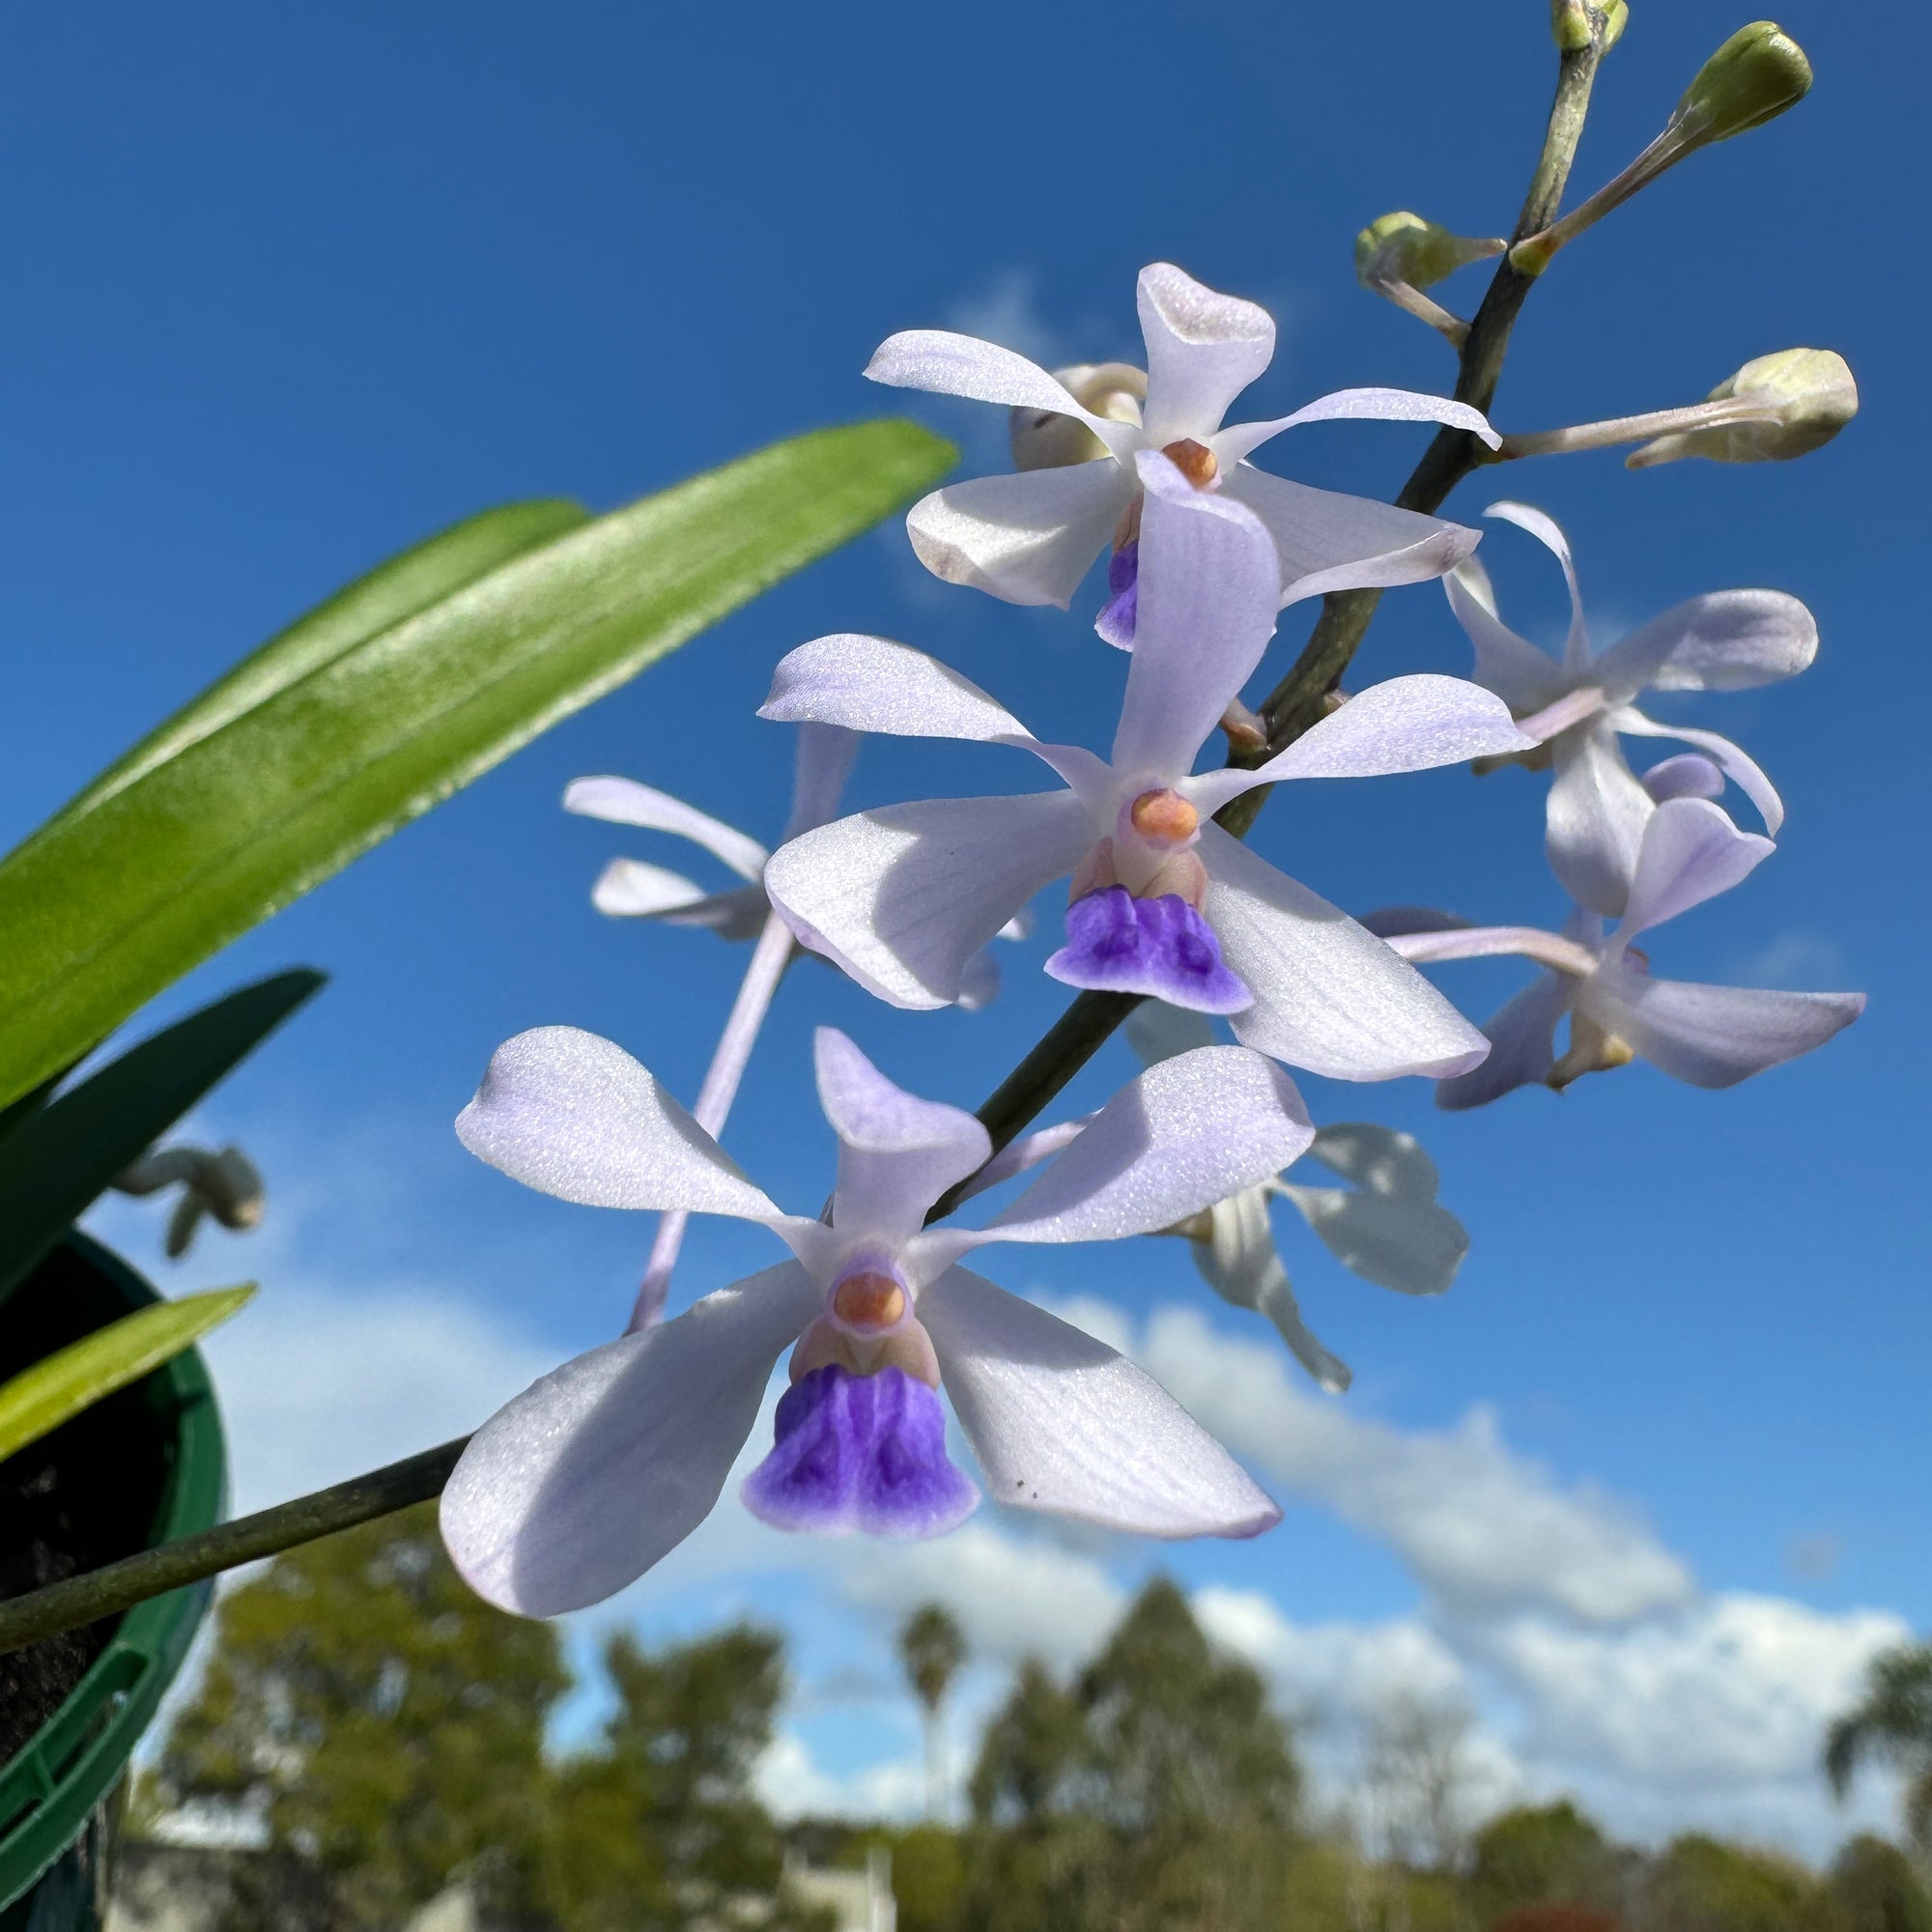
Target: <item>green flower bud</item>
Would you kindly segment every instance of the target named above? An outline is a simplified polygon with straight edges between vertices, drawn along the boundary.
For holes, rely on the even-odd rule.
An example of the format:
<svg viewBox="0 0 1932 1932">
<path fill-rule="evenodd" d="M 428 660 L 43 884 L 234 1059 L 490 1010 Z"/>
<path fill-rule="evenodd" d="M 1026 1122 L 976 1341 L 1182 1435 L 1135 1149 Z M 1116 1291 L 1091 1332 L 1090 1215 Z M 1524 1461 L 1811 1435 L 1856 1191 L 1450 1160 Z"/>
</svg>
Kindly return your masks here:
<svg viewBox="0 0 1932 1932">
<path fill-rule="evenodd" d="M 1856 415 L 1859 400 L 1855 382 L 1845 360 L 1833 352 L 1794 348 L 1754 359 L 1710 392 L 1710 402 L 1761 399 L 1777 409 L 1774 419 L 1718 425 L 1661 437 L 1634 450 L 1625 462 L 1633 469 L 1692 456 L 1732 463 L 1792 460 L 1830 441 Z"/>
<path fill-rule="evenodd" d="M 1427 288 L 1467 264 L 1501 253 L 1505 244 L 1500 239 L 1463 238 L 1406 210 L 1383 215 L 1361 231 L 1355 242 L 1355 265 L 1359 279 L 1369 287 L 1385 280 L 1403 281 L 1414 288 Z"/>
<path fill-rule="evenodd" d="M 1551 0 L 1551 31 L 1559 50 L 1566 53 L 1579 52 L 1589 45 L 1592 32 L 1586 0 Z M 1606 53 L 1621 36 L 1628 21 L 1627 0 L 1603 0 L 1599 9 L 1605 21 L 1600 51 Z"/>
<path fill-rule="evenodd" d="M 1706 62 L 1673 112 L 1672 125 L 1702 141 L 1721 141 L 1776 117 L 1799 101 L 1812 85 L 1812 70 L 1802 49 L 1773 21 L 1756 21 L 1735 32 Z"/>
<path fill-rule="evenodd" d="M 1626 0 L 1610 0 L 1610 4 L 1605 9 L 1605 21 L 1602 43 L 1601 52 L 1606 54 L 1619 41 L 1628 23 L 1629 14 Z"/>
<path fill-rule="evenodd" d="M 1015 470 L 1029 470 L 1076 465 L 1107 455 L 1106 447 L 1086 424 L 1067 414 L 1016 407 L 1009 412 L 1009 442 Z M 1053 374 L 1091 413 L 1109 420 L 1138 422 L 1147 392 L 1147 373 L 1131 365 L 1115 362 L 1094 365 L 1073 365 Z"/>
</svg>

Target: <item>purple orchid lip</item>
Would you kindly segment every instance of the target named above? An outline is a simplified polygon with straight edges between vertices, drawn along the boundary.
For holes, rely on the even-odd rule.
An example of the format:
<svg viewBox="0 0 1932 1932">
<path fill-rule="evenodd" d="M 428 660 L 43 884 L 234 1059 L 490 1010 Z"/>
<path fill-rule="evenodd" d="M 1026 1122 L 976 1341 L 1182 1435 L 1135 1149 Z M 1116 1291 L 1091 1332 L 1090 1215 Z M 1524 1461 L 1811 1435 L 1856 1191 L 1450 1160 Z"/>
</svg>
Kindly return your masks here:
<svg viewBox="0 0 1932 1932">
<path fill-rule="evenodd" d="M 742 1487 L 742 1499 L 753 1514 L 776 1528 L 821 1533 L 863 1533 L 916 1538 L 939 1535 L 956 1526 L 977 1506 L 980 1492 L 946 1456 L 944 1412 L 936 1391 L 895 1367 L 862 1378 L 834 1363 L 807 1374 L 781 1396 L 776 1412 L 774 1448 Z"/>
<path fill-rule="evenodd" d="M 1177 1006 L 1209 1013 L 1237 1013 L 1253 1004 L 1253 992 L 1225 965 L 1213 930 L 1188 901 L 1172 894 L 1150 899 L 1133 897 L 1123 887 L 1116 886 L 1088 894 L 1070 904 L 1066 917 L 1067 944 L 1047 960 L 1044 971 L 1063 982 L 1089 989 L 1153 995 Z"/>
<path fill-rule="evenodd" d="M 1109 598 L 1096 618 L 1094 628 L 1103 641 L 1122 649 L 1132 648 L 1137 623 L 1139 541 L 1136 537 L 1111 554 L 1108 569 Z"/>
</svg>

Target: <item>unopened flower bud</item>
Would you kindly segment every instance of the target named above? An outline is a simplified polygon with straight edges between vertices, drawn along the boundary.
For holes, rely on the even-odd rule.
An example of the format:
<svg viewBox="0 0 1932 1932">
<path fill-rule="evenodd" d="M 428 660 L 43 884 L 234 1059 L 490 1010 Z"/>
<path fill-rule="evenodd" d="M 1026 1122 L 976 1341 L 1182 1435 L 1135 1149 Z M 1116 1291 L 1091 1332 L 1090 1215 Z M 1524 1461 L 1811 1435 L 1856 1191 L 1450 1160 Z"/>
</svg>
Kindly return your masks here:
<svg viewBox="0 0 1932 1932">
<path fill-rule="evenodd" d="M 1105 444 L 1079 419 L 1054 412 L 1016 407 L 1009 412 L 1009 441 L 1014 469 L 1021 471 L 1076 465 L 1107 455 Z M 1097 365 L 1075 365 L 1054 372 L 1056 379 L 1092 413 L 1112 421 L 1138 422 L 1147 392 L 1147 373 L 1131 365 L 1113 361 Z"/>
<path fill-rule="evenodd" d="M 1792 460 L 1830 441 L 1857 413 L 1859 392 L 1846 361 L 1833 352 L 1800 348 L 1779 352 L 1754 359 L 1710 392 L 1709 401 L 1758 400 L 1776 412 L 1773 417 L 1691 429 L 1655 439 L 1633 451 L 1625 463 L 1633 469 L 1694 456 L 1733 463 Z"/>
<path fill-rule="evenodd" d="M 1355 242 L 1355 263 L 1358 278 L 1369 287 L 1392 279 L 1421 289 L 1439 281 L 1466 264 L 1499 254 L 1506 244 L 1498 238 L 1467 238 L 1457 235 L 1406 210 L 1385 214 L 1361 231 Z"/>
<path fill-rule="evenodd" d="M 1673 112 L 1672 125 L 1703 141 L 1721 141 L 1776 117 L 1799 101 L 1812 85 L 1812 70 L 1801 47 L 1773 21 L 1756 21 L 1735 32 L 1703 66 Z"/>
<path fill-rule="evenodd" d="M 1591 43 L 1592 28 L 1586 0 L 1551 0 L 1551 31 L 1559 50 L 1568 53 L 1580 52 Z M 1607 52 L 1621 36 L 1628 19 L 1627 0 L 1607 0 L 1598 8 L 1605 20 L 1599 52 Z"/>
<path fill-rule="evenodd" d="M 1610 0 L 1610 4 L 1605 8 L 1605 25 L 1600 52 L 1606 54 L 1619 41 L 1628 23 L 1629 14 L 1626 0 Z"/>
</svg>

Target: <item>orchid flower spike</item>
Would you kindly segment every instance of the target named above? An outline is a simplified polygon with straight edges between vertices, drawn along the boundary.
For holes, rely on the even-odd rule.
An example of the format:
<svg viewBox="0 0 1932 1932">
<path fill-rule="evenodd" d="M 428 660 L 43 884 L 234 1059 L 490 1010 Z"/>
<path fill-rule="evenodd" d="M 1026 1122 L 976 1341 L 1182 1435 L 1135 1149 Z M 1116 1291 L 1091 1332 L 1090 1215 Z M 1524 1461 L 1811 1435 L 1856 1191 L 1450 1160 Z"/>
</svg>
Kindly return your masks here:
<svg viewBox="0 0 1932 1932">
<path fill-rule="evenodd" d="M 1499 441 L 1482 413 L 1465 404 L 1399 389 L 1362 388 L 1333 392 L 1282 418 L 1222 427 L 1223 413 L 1271 361 L 1276 332 L 1270 316 L 1253 303 L 1210 291 L 1171 264 L 1157 263 L 1140 272 L 1137 303 L 1148 357 L 1144 408 L 1127 385 L 1114 382 L 1103 400 L 1105 412 L 1088 407 L 1065 382 L 1006 348 L 948 331 L 913 330 L 894 335 L 875 353 L 865 373 L 880 383 L 1003 404 L 1043 426 L 1052 417 L 1085 427 L 1100 447 L 1088 459 L 957 483 L 925 497 L 907 515 L 910 542 L 926 568 L 949 582 L 977 586 L 1011 603 L 1065 607 L 1098 552 L 1111 541 L 1110 600 L 1097 627 L 1108 641 L 1124 646 L 1133 639 L 1143 452 L 1163 450 L 1193 488 L 1236 498 L 1254 512 L 1274 542 L 1279 605 L 1338 589 L 1408 583 L 1438 577 L 1476 546 L 1476 531 L 1373 500 L 1309 488 L 1258 469 L 1244 460 L 1262 443 L 1301 423 L 1344 417 L 1436 422 L 1465 429 L 1495 447 Z"/>
<path fill-rule="evenodd" d="M 1549 968 L 1488 1022 L 1492 1051 L 1480 1067 L 1439 1085 L 1437 1103 L 1453 1110 L 1482 1105 L 1520 1086 L 1541 1083 L 1559 1090 L 1580 1076 L 1644 1059 L 1671 1077 L 1701 1088 L 1723 1089 L 1821 1045 L 1863 1012 L 1864 994 L 1793 992 L 1654 979 L 1645 953 L 1632 943 L 1643 933 L 1737 884 L 1775 849 L 1770 839 L 1739 831 L 1710 799 L 1680 791 L 1656 806 L 1643 831 L 1621 922 L 1606 934 L 1599 915 L 1580 907 L 1561 934 L 1519 927 L 1479 928 L 1443 915 L 1389 914 L 1370 922 L 1405 958 L 1422 962 L 1520 952 Z M 1559 1060 L 1553 1047 L 1556 1026 L 1569 1016 L 1569 1045 Z M 1688 769 L 1699 759 L 1670 761 Z"/>
<path fill-rule="evenodd" d="M 593 887 L 593 905 L 607 916 L 653 920 L 675 925 L 707 928 L 733 942 L 756 941 L 772 909 L 762 880 L 770 853 L 759 841 L 674 797 L 628 779 L 603 776 L 575 780 L 564 792 L 563 809 L 576 814 L 679 836 L 705 850 L 747 883 L 713 894 L 668 868 L 622 857 L 611 861 Z M 807 724 L 799 732 L 792 807 L 781 843 L 834 818 L 860 742 L 860 733 L 830 725 Z M 981 950 L 969 964 L 958 1004 L 970 1010 L 980 1009 L 997 995 L 1001 973 L 990 950 Z M 1026 933 L 1023 922 L 1004 927 L 998 937 L 1016 940 Z"/>
<path fill-rule="evenodd" d="M 1818 640 L 1816 622 L 1803 602 L 1781 592 L 1758 589 L 1711 593 L 1671 607 L 1598 656 L 1590 649 L 1575 570 L 1563 531 L 1545 514 L 1521 503 L 1497 502 L 1485 513 L 1514 523 L 1545 544 L 1560 560 L 1570 588 L 1572 619 L 1560 664 L 1500 623 L 1491 583 L 1479 561 L 1465 560 L 1444 581 L 1451 607 L 1475 648 L 1474 679 L 1505 699 L 1526 733 L 1548 747 L 1555 775 L 1548 802 L 1547 840 L 1549 863 L 1574 899 L 1605 917 L 1620 918 L 1653 801 L 1626 762 L 1619 735 L 1672 738 L 1695 746 L 1748 796 L 1774 837 L 1782 823 L 1782 801 L 1760 767 L 1733 742 L 1710 731 L 1656 722 L 1634 707 L 1641 691 L 1737 691 L 1793 676 L 1813 662 Z"/>
<path fill-rule="evenodd" d="M 1498 698 L 1471 684 L 1438 675 L 1397 678 L 1359 694 L 1265 764 L 1189 776 L 1196 753 L 1260 660 L 1274 624 L 1274 557 L 1259 519 L 1233 498 L 1198 496 L 1164 455 L 1141 452 L 1149 539 L 1140 629 L 1110 762 L 1079 748 L 1040 743 L 982 691 L 921 652 L 878 638 L 849 635 L 817 639 L 781 661 L 763 716 L 906 735 L 986 741 L 1029 750 L 1061 776 L 1064 790 L 1009 797 L 927 801 L 863 812 L 801 836 L 773 855 L 765 878 L 774 903 L 799 939 L 893 1005 L 924 1009 L 956 1000 L 972 954 L 1044 885 L 1071 874 L 1066 945 L 1046 963 L 1049 974 L 1070 985 L 1158 996 L 1196 1010 L 1230 1014 L 1236 1039 L 1293 1065 L 1352 1080 L 1463 1071 L 1483 1056 L 1482 1037 L 1381 943 L 1209 821 L 1217 810 L 1250 788 L 1291 780 L 1403 773 L 1529 747 Z"/>
<path fill-rule="evenodd" d="M 1373 1124 L 1349 1122 L 1319 1129 L 1306 1154 L 1353 1184 L 1340 1189 L 1289 1181 L 1279 1175 L 1243 1189 L 1165 1232 L 1189 1237 L 1196 1266 L 1211 1288 L 1232 1305 L 1255 1311 L 1272 1321 L 1293 1353 L 1324 1390 L 1339 1394 L 1350 1388 L 1353 1372 L 1314 1335 L 1303 1319 L 1271 1227 L 1270 1207 L 1275 1198 L 1291 1203 L 1342 1265 L 1368 1281 L 1412 1295 L 1434 1295 L 1449 1288 L 1470 1242 L 1462 1223 L 1435 1201 L 1439 1181 L 1435 1166 L 1412 1136 Z M 1125 1023 L 1129 1042 L 1149 1065 L 1212 1040 L 1208 1023 L 1199 1015 L 1151 1000 L 1138 1008 Z"/>
<path fill-rule="evenodd" d="M 476 1432 L 442 1495 L 442 1533 L 459 1571 L 491 1603 L 529 1615 L 553 1615 L 608 1598 L 659 1561 L 707 1517 L 753 1425 L 777 1356 L 789 1347 L 791 1385 L 778 1406 L 775 1448 L 743 1486 L 743 1500 L 761 1520 L 786 1529 L 928 1536 L 953 1527 L 977 1505 L 978 1490 L 948 1459 L 938 1389 L 944 1386 L 992 1492 L 1003 1502 L 1153 1537 L 1249 1536 L 1274 1524 L 1280 1512 L 1233 1459 L 1151 1378 L 1100 1343 L 957 1264 L 981 1243 L 1112 1240 L 1163 1227 L 1289 1164 L 1314 1135 L 1293 1083 L 1263 1058 L 1233 1047 L 1205 1048 L 1148 1070 L 1114 1098 L 1011 1206 L 984 1229 L 923 1228 L 929 1207 L 989 1159 L 990 1138 L 972 1115 L 909 1094 L 883 1077 L 843 1034 L 821 1028 L 815 1041 L 819 1100 L 840 1145 L 829 1224 L 781 1212 L 643 1068 L 608 1039 L 554 1026 L 518 1036 L 500 1048 L 456 1129 L 469 1150 L 528 1185 L 586 1205 L 728 1215 L 765 1224 L 794 1258 L 708 1295 L 680 1317 L 590 1350 L 534 1384 Z"/>
</svg>

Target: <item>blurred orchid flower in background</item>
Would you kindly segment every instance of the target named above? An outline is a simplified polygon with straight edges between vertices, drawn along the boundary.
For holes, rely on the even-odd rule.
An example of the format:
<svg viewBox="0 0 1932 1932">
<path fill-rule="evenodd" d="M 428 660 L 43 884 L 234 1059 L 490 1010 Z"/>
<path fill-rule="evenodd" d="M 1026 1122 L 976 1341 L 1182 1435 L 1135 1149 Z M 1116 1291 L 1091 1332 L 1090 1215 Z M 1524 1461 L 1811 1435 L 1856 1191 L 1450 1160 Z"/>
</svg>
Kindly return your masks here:
<svg viewBox="0 0 1932 1932">
<path fill-rule="evenodd" d="M 1421 962 L 1519 953 L 1549 968 L 1488 1022 L 1492 1052 L 1481 1065 L 1437 1087 L 1437 1103 L 1452 1110 L 1481 1105 L 1523 1085 L 1543 1084 L 1560 1089 L 1583 1074 L 1644 1059 L 1670 1076 L 1701 1088 L 1725 1088 L 1822 1044 L 1863 1012 L 1866 995 L 1721 986 L 1652 978 L 1647 957 L 1632 944 L 1639 935 L 1738 884 L 1776 849 L 1770 839 L 1742 832 L 1707 798 L 1680 795 L 1656 806 L 1643 831 L 1621 922 L 1607 934 L 1598 914 L 1579 907 L 1561 934 L 1526 927 L 1474 927 L 1446 915 L 1417 915 L 1412 908 L 1376 916 L 1369 922 L 1403 957 Z M 1567 1013 L 1571 1027 L 1569 1047 L 1559 1060 L 1554 1053 L 1554 1029 Z"/>
<path fill-rule="evenodd" d="M 122 1171 L 111 1183 L 117 1192 L 140 1198 L 178 1185 L 182 1191 L 171 1213 L 164 1239 L 164 1251 L 171 1260 L 186 1255 L 203 1219 L 212 1219 L 230 1232 L 250 1232 L 260 1226 L 266 1209 L 265 1186 L 260 1172 L 241 1148 L 231 1145 L 215 1151 L 188 1145 L 151 1149 Z"/>
<path fill-rule="evenodd" d="M 713 894 L 668 868 L 622 857 L 611 860 L 592 890 L 593 905 L 606 915 L 710 929 L 730 941 L 755 941 L 771 911 L 761 877 L 770 854 L 757 840 L 670 795 L 627 779 L 602 776 L 575 780 L 564 792 L 564 810 L 581 815 L 679 836 L 710 852 L 747 884 Z M 838 726 L 807 724 L 799 731 L 792 807 L 780 843 L 829 821 L 835 814 L 863 734 Z M 977 1011 L 997 997 L 1001 971 L 990 950 L 982 949 L 967 965 L 958 1005 Z M 1011 940 L 1025 937 L 1030 922 L 1016 918 L 994 936 Z"/>
<path fill-rule="evenodd" d="M 1634 706 L 1642 691 L 1736 691 L 1791 677 L 1813 662 L 1819 640 L 1814 618 L 1799 599 L 1772 590 L 1738 590 L 1694 597 L 1662 612 L 1598 656 L 1591 653 L 1577 579 L 1566 538 L 1551 519 L 1527 505 L 1504 501 L 1485 513 L 1516 524 L 1549 548 L 1564 567 L 1573 615 L 1560 663 L 1503 625 L 1487 573 L 1473 557 L 1459 563 L 1443 583 L 1453 610 L 1475 648 L 1474 680 L 1502 696 L 1528 735 L 1547 745 L 1555 768 L 1547 819 L 1548 857 L 1561 883 L 1580 904 L 1610 919 L 1623 916 L 1625 894 L 1654 802 L 1626 762 L 1618 735 L 1672 738 L 1693 746 L 1750 798 L 1774 837 L 1782 823 L 1782 802 L 1760 767 L 1733 742 L 1710 731 L 1658 723 Z"/>
<path fill-rule="evenodd" d="M 1298 424 L 1345 417 L 1443 423 L 1499 444 L 1483 414 L 1466 404 L 1400 389 L 1359 388 L 1334 392 L 1283 418 L 1221 427 L 1226 410 L 1272 360 L 1276 328 L 1264 308 L 1207 288 L 1171 264 L 1155 263 L 1138 276 L 1137 302 L 1148 358 L 1146 377 L 1113 364 L 1065 371 L 1085 389 L 1103 379 L 1102 414 L 1087 407 L 1063 381 L 1009 349 L 939 329 L 901 331 L 882 344 L 864 373 L 880 383 L 1007 405 L 1015 412 L 1015 443 L 1055 417 L 1085 428 L 1092 440 L 1068 453 L 1058 436 L 1042 467 L 953 484 L 923 497 L 906 518 L 911 544 L 926 568 L 947 581 L 979 587 L 1011 603 L 1066 606 L 1095 556 L 1111 541 L 1110 601 L 1098 627 L 1110 643 L 1131 643 L 1144 452 L 1163 451 L 1195 488 L 1219 491 L 1244 503 L 1266 528 L 1275 552 L 1278 604 L 1350 587 L 1395 585 L 1436 578 L 1476 547 L 1477 531 L 1375 500 L 1311 488 L 1260 470 L 1244 460 L 1262 443 Z"/>
<path fill-rule="evenodd" d="M 820 1102 L 839 1140 L 838 1182 L 827 1222 L 783 1214 L 639 1065 L 608 1039 L 554 1026 L 521 1035 L 499 1048 L 457 1132 L 469 1151 L 530 1186 L 585 1205 L 724 1214 L 763 1223 L 792 1250 L 793 1259 L 706 1296 L 685 1314 L 587 1352 L 533 1385 L 477 1431 L 442 1496 L 442 1531 L 458 1569 L 492 1603 L 528 1614 L 551 1615 L 597 1602 L 644 1573 L 707 1517 L 751 1429 L 777 1355 L 791 1346 L 791 1386 L 779 1405 L 775 1448 L 743 1487 L 748 1508 L 781 1528 L 925 1536 L 953 1527 L 978 1502 L 977 1488 L 946 1458 L 942 1384 L 995 1494 L 1005 1502 L 1151 1536 L 1254 1535 L 1280 1516 L 1245 1472 L 1151 1379 L 1102 1344 L 956 1264 L 982 1243 L 1111 1240 L 1160 1229 L 1290 1164 L 1314 1136 L 1293 1084 L 1264 1058 L 1234 1047 L 1208 1047 L 1151 1067 L 1115 1096 L 989 1227 L 923 1227 L 932 1204 L 989 1159 L 990 1139 L 973 1115 L 908 1094 L 879 1073 L 845 1035 L 820 1028 L 814 1039 Z"/>
<path fill-rule="evenodd" d="M 1187 1236 L 1200 1273 L 1227 1302 L 1262 1314 L 1275 1325 L 1291 1350 L 1325 1391 L 1341 1394 L 1352 1383 L 1351 1370 L 1312 1333 L 1302 1316 L 1274 1236 L 1270 1212 L 1273 1200 L 1288 1200 L 1341 1264 L 1366 1280 L 1412 1295 L 1439 1294 L 1450 1286 L 1470 1243 L 1462 1222 L 1435 1202 L 1439 1176 L 1413 1136 L 1370 1123 L 1349 1122 L 1319 1128 L 1303 1158 L 1320 1161 L 1353 1186 L 1338 1188 L 1292 1182 L 1277 1174 L 1162 1232 Z M 1212 1041 L 1210 1026 L 1202 1016 L 1151 1000 L 1135 1009 L 1125 1024 L 1129 1042 L 1149 1065 Z"/>
<path fill-rule="evenodd" d="M 1038 756 L 1065 781 L 1065 790 L 1007 797 L 928 801 L 866 811 L 802 835 L 772 856 L 765 877 L 773 901 L 803 944 L 829 955 L 877 995 L 901 1008 L 933 1008 L 957 999 L 970 957 L 1046 883 L 1072 875 L 1066 943 L 1046 970 L 1069 985 L 1157 995 L 1175 1004 L 1230 1015 L 1236 1039 L 1293 1065 L 1352 1080 L 1462 1072 L 1483 1056 L 1483 1040 L 1439 995 L 1374 937 L 1208 820 L 1238 794 L 1291 779 L 1354 777 L 1418 770 L 1529 747 L 1498 697 L 1465 681 L 1436 676 L 1399 677 L 1360 693 L 1265 764 L 1189 776 L 1196 754 L 1261 659 L 1275 622 L 1274 560 L 1265 530 L 1238 501 L 1197 495 L 1164 455 L 1141 453 L 1150 543 L 1141 621 L 1110 762 L 1077 747 L 1042 743 L 973 683 L 909 646 L 855 634 L 817 639 L 781 661 L 764 718 L 1015 746 Z"/>
</svg>

